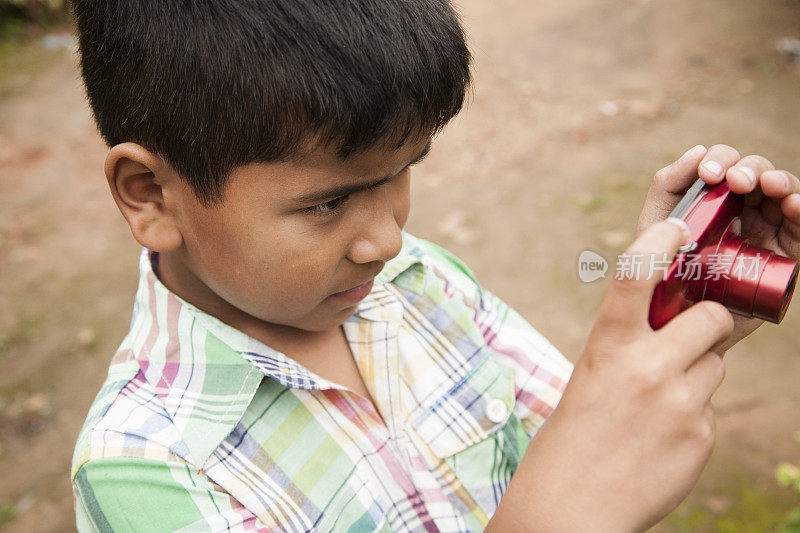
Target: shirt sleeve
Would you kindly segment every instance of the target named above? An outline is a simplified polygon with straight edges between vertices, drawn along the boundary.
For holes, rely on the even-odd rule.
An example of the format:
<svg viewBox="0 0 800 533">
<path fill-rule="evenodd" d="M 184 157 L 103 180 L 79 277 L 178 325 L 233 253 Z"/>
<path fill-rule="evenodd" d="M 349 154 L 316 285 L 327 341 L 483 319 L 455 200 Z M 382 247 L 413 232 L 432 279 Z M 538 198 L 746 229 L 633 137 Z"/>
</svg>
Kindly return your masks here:
<svg viewBox="0 0 800 533">
<path fill-rule="evenodd" d="M 573 365 L 540 333 L 516 311 L 489 290 L 481 287 L 474 273 L 457 257 L 447 250 L 429 241 L 420 239 L 427 253 L 433 260 L 444 268 L 448 277 L 452 279 L 476 300 L 474 322 L 481 332 L 488 346 L 492 348 L 498 363 L 512 367 L 515 372 L 515 391 L 516 399 L 514 410 L 530 440 L 545 420 L 556 407 L 571 375 Z"/>
<path fill-rule="evenodd" d="M 82 465 L 73 479 L 73 489 L 77 528 L 79 532 L 146 532 L 199 531 L 261 532 L 269 530 L 253 514 L 201 472 L 194 471 L 188 464 L 127 457 L 112 457 L 92 460 Z"/>
</svg>

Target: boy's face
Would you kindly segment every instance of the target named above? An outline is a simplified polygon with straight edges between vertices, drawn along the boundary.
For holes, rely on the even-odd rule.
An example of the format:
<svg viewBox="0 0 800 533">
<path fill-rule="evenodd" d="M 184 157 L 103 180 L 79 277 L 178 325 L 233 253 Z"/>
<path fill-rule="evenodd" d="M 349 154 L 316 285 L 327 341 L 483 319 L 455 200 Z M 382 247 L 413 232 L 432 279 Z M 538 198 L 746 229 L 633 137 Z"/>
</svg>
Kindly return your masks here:
<svg viewBox="0 0 800 533">
<path fill-rule="evenodd" d="M 402 246 L 401 231 L 409 215 L 410 167 L 429 149 L 429 138 L 407 143 L 398 150 L 374 149 L 356 154 L 344 163 L 330 151 L 318 149 L 299 162 L 254 163 L 234 169 L 225 187 L 223 203 L 206 209 L 196 199 L 190 188 L 182 183 L 164 191 L 167 208 L 173 213 L 183 238 L 183 246 L 161 256 L 161 273 L 166 285 L 181 297 L 236 327 L 236 322 L 254 317 L 271 325 L 281 325 L 308 331 L 328 331 L 340 324 L 355 311 L 359 301 L 346 301 L 333 295 L 369 281 L 381 271 L 385 263 L 398 254 Z M 353 192 L 325 192 L 338 187 L 371 185 L 383 181 L 378 187 Z"/>
</svg>

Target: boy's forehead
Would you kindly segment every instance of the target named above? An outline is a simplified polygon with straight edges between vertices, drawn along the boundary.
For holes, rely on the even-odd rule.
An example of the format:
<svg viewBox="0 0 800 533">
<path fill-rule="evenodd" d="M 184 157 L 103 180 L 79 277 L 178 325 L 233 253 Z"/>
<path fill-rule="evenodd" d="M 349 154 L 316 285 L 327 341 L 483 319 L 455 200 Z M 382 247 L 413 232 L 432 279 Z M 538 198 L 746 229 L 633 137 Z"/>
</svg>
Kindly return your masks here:
<svg viewBox="0 0 800 533">
<path fill-rule="evenodd" d="M 402 171 L 405 167 L 422 159 L 430 151 L 431 137 L 425 137 L 404 144 L 398 148 L 384 146 L 367 149 L 355 153 L 343 160 L 338 155 L 336 150 L 320 147 L 309 149 L 298 159 L 274 164 L 268 163 L 274 192 L 285 201 L 301 203 L 320 201 L 347 194 L 346 188 L 373 185 Z M 264 170 L 263 164 L 259 164 L 251 170 L 259 172 Z"/>
<path fill-rule="evenodd" d="M 345 159 L 341 158 L 336 147 L 316 146 L 305 151 L 298 161 L 303 165 L 321 168 L 346 168 L 355 172 L 369 174 L 380 168 L 383 172 L 390 170 L 393 165 L 408 163 L 408 158 L 414 159 L 421 154 L 427 153 L 431 144 L 431 137 L 427 136 L 409 140 L 398 146 L 388 142 L 354 152 Z"/>
</svg>

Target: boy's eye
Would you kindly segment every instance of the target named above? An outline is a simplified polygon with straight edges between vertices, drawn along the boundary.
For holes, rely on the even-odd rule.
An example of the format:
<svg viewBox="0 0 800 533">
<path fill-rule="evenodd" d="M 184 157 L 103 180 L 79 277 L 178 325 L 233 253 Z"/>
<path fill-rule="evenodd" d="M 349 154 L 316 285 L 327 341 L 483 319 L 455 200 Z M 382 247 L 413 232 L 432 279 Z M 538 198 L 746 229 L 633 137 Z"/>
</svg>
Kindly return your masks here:
<svg viewBox="0 0 800 533">
<path fill-rule="evenodd" d="M 329 216 L 338 212 L 349 196 L 343 196 L 330 201 L 312 206 L 303 210 L 315 216 Z"/>
<path fill-rule="evenodd" d="M 302 211 L 309 213 L 315 216 L 332 216 L 337 214 L 341 211 L 342 207 L 346 202 L 350 195 L 346 195 L 332 200 L 303 209 Z M 389 181 L 387 180 L 382 180 L 382 182 L 366 188 L 365 190 L 370 191 L 376 190 Z M 406 171 L 412 165 L 409 165 L 400 172 L 400 174 Z"/>
</svg>

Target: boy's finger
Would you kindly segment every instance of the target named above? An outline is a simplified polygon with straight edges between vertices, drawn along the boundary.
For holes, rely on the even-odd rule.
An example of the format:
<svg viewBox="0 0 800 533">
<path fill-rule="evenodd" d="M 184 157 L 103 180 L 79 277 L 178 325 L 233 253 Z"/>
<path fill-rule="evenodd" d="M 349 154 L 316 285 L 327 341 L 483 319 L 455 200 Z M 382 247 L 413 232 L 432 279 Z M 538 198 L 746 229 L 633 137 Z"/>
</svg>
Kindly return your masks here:
<svg viewBox="0 0 800 533">
<path fill-rule="evenodd" d="M 638 224 L 639 233 L 657 221 L 664 220 L 677 204 L 685 193 L 698 178 L 697 170 L 700 161 L 705 154 L 707 150 L 703 145 L 698 145 L 690 149 L 674 162 L 656 172 L 653 182 L 648 192 L 645 204 L 651 208 L 643 211 Z"/>
<path fill-rule="evenodd" d="M 800 193 L 800 180 L 788 171 L 771 169 L 764 172 L 761 176 L 760 181 L 761 188 L 766 196 L 780 199 L 794 193 Z"/>
<path fill-rule="evenodd" d="M 692 391 L 696 392 L 696 397 L 704 402 L 708 402 L 721 384 L 725 376 L 725 366 L 722 358 L 714 352 L 704 352 L 686 371 L 686 376 L 689 381 L 690 387 Z"/>
<path fill-rule="evenodd" d="M 783 215 L 788 219 L 784 221 L 784 225 L 795 239 L 800 240 L 800 231 L 798 231 L 798 226 L 800 226 L 800 194 L 796 193 L 793 193 L 782 200 L 780 205 Z"/>
<path fill-rule="evenodd" d="M 737 150 L 730 146 L 722 144 L 711 146 L 700 164 L 698 171 L 699 177 L 709 184 L 716 184 L 722 181 L 728 169 L 740 160 L 741 156 Z"/>
<path fill-rule="evenodd" d="M 697 169 L 700 161 L 708 150 L 702 145 L 697 145 L 685 152 L 678 160 L 656 172 L 654 183 L 658 185 L 660 189 L 665 192 L 677 195 L 681 195 L 685 193 L 697 179 Z"/>
<path fill-rule="evenodd" d="M 684 222 L 673 217 L 650 226 L 620 255 L 613 278 L 601 306 L 598 322 L 605 326 L 619 328 L 621 332 L 651 331 L 648 322 L 649 307 L 654 288 L 663 276 L 660 270 L 653 268 L 655 264 L 662 264 L 673 259 L 679 247 L 689 239 L 689 231 Z"/>
<path fill-rule="evenodd" d="M 781 226 L 781 230 L 786 232 L 795 242 L 793 244 L 789 244 L 787 250 L 790 256 L 797 259 L 800 252 L 800 194 L 794 193 L 781 200 L 780 208 L 785 218 L 782 222 Z"/>
<path fill-rule="evenodd" d="M 734 323 L 731 313 L 721 304 L 711 301 L 701 301 L 680 313 L 655 333 L 657 342 L 662 342 L 666 346 L 670 346 L 675 363 L 682 369 L 689 368 L 703 354 L 710 351 L 714 345 L 728 338 L 733 331 Z"/>
<path fill-rule="evenodd" d="M 771 161 L 759 155 L 748 155 L 740 160 L 726 172 L 726 179 L 730 188 L 734 193 L 741 194 L 746 194 L 755 190 L 759 182 L 759 178 L 764 173 L 775 168 Z"/>
</svg>

